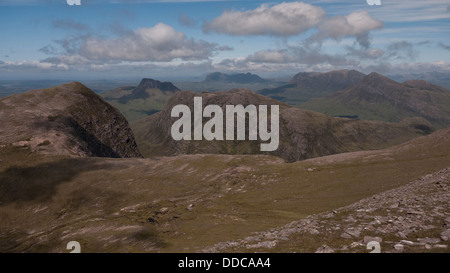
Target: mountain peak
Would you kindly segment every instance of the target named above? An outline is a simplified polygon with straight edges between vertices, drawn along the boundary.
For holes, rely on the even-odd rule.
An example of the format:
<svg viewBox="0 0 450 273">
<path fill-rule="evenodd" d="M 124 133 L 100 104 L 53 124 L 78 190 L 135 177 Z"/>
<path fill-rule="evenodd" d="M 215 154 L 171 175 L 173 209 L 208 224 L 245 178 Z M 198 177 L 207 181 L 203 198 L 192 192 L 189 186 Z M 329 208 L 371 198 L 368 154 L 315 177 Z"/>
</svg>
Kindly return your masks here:
<svg viewBox="0 0 450 273">
<path fill-rule="evenodd" d="M 138 99 L 143 99 L 147 98 L 151 96 L 152 90 L 159 90 L 166 95 L 170 95 L 181 90 L 170 82 L 163 82 L 149 78 L 143 78 L 137 87 L 132 90 L 131 93 L 120 98 L 119 101 L 124 104 L 131 100 Z"/>
<path fill-rule="evenodd" d="M 363 84 L 367 84 L 373 86 L 377 86 L 381 84 L 399 84 L 399 83 L 387 77 L 376 72 L 372 72 L 364 77 L 363 78 L 360 83 Z"/>
<path fill-rule="evenodd" d="M 140 83 L 136 88 L 135 90 L 140 91 L 138 90 L 155 89 L 159 89 L 164 92 L 169 91 L 173 92 L 180 91 L 177 87 L 170 82 L 163 82 L 149 78 L 143 78 Z"/>
<path fill-rule="evenodd" d="M 89 88 L 78 82 L 71 82 L 63 85 L 42 89 L 38 89 L 0 99 L 0 105 L 8 105 L 13 106 L 3 109 L 0 118 L 2 125 L 0 132 L 0 143 L 10 143 L 14 145 L 26 146 L 32 151 L 46 154 L 106 157 L 141 157 L 132 132 L 127 121 L 119 111 L 106 102 Z M 14 134 L 4 133 L 15 130 Z"/>
</svg>

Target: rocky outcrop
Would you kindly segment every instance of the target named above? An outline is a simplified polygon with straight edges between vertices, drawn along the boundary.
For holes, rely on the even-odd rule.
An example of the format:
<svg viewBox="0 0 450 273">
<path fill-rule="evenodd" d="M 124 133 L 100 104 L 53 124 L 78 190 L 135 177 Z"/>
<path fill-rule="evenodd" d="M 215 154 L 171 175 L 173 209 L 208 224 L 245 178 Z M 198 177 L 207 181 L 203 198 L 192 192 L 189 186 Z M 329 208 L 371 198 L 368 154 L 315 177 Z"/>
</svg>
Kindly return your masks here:
<svg viewBox="0 0 450 273">
<path fill-rule="evenodd" d="M 440 171 L 426 175 L 404 186 L 363 199 L 351 205 L 339 209 L 310 216 L 282 227 L 259 233 L 241 240 L 220 243 L 204 249 L 204 252 L 217 252 L 242 251 L 242 249 L 250 249 L 255 252 L 262 251 L 266 252 L 275 247 L 283 249 L 288 249 L 294 245 L 300 246 L 304 252 L 328 253 L 333 252 L 370 252 L 374 250 L 373 245 L 377 245 L 379 252 L 448 252 L 450 248 L 450 191 L 450 167 Z"/>
<path fill-rule="evenodd" d="M 32 151 L 50 154 L 108 157 L 141 157 L 136 144 L 133 133 L 130 128 L 127 121 L 118 110 L 107 103 L 99 96 L 79 82 L 72 82 L 60 86 L 38 90 L 34 90 L 21 94 L 10 96 L 0 100 L 0 121 L 2 125 L 0 132 L 0 144 L 7 145 L 24 146 L 29 147 Z"/>
</svg>

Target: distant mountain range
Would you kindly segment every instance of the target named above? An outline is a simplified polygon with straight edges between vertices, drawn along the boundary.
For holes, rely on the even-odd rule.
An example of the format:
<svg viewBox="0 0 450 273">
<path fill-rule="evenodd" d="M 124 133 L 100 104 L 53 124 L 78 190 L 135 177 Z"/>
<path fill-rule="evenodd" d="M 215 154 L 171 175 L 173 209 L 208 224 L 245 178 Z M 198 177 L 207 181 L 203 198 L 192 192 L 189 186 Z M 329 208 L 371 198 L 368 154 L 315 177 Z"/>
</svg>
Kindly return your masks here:
<svg viewBox="0 0 450 273">
<path fill-rule="evenodd" d="M 179 89 L 185 90 L 189 90 L 198 92 L 202 92 L 204 91 L 208 92 L 223 91 L 238 88 L 246 88 L 256 92 L 258 90 L 265 88 L 273 88 L 277 87 L 286 83 L 284 80 L 264 79 L 259 76 L 255 74 L 249 73 L 243 73 L 229 74 L 218 72 L 214 72 L 207 75 L 203 81 L 195 82 L 178 82 L 175 84 L 181 88 Z"/>
<path fill-rule="evenodd" d="M 437 85 L 431 84 L 422 80 L 412 80 L 400 83 L 374 72 L 362 78 L 360 82 L 341 91 L 333 93 L 324 97 L 314 98 L 306 102 L 297 104 L 297 107 L 320 112 L 333 116 L 352 116 L 359 119 L 379 120 L 388 121 L 399 121 L 408 117 L 422 117 L 430 121 L 434 125 L 439 128 L 445 127 L 450 124 L 450 91 Z"/>
<path fill-rule="evenodd" d="M 365 76 L 363 73 L 353 70 L 341 70 L 337 71 L 333 71 L 324 73 L 316 72 L 304 72 L 296 74 L 289 82 L 288 84 L 273 88 L 268 88 L 260 90 L 257 93 L 282 101 L 291 105 L 295 105 L 301 102 L 304 102 L 312 98 L 322 97 L 347 88 L 359 82 Z"/>
<path fill-rule="evenodd" d="M 398 82 L 404 82 L 410 80 L 424 80 L 431 83 L 442 86 L 445 88 L 450 89 L 450 73 L 445 73 L 434 71 L 430 71 L 428 72 L 419 73 L 401 74 L 392 74 L 386 75 L 390 78 Z"/>
<path fill-rule="evenodd" d="M 117 88 L 109 92 L 101 93 L 102 97 L 114 106 L 118 108 L 129 121 L 137 120 L 162 110 L 169 97 L 180 91 L 175 85 L 170 82 L 163 82 L 153 79 L 143 78 L 137 87 L 128 86 Z"/>
<path fill-rule="evenodd" d="M 265 83 L 269 81 L 264 79 L 255 74 L 249 73 L 226 74 L 219 72 L 216 72 L 208 74 L 203 82 L 211 83 L 212 82 L 233 83 L 244 84 L 261 83 Z"/>
<path fill-rule="evenodd" d="M 287 84 L 280 84 L 280 82 L 263 79 L 257 75 L 249 73 L 228 74 L 216 72 L 207 75 L 203 81 L 189 84 L 199 89 L 192 89 L 198 91 L 204 88 L 213 92 L 220 91 L 227 87 L 231 88 L 250 86 L 257 87 L 275 85 L 279 87 L 258 89 L 257 93 L 298 108 L 315 111 L 332 116 L 366 120 L 376 120 L 397 122 L 409 117 L 421 117 L 427 119 L 438 129 L 450 124 L 450 91 L 444 87 L 421 80 L 410 80 L 400 83 L 377 73 L 366 74 L 353 70 L 339 70 L 322 73 L 318 72 L 301 72 L 292 77 Z M 190 90 L 186 84 L 183 89 L 169 82 L 162 82 L 147 78 L 142 80 L 137 87 L 125 86 L 100 94 L 104 99 L 119 109 L 129 121 L 135 121 L 156 113 L 162 110 L 170 97 L 182 90 Z"/>
</svg>

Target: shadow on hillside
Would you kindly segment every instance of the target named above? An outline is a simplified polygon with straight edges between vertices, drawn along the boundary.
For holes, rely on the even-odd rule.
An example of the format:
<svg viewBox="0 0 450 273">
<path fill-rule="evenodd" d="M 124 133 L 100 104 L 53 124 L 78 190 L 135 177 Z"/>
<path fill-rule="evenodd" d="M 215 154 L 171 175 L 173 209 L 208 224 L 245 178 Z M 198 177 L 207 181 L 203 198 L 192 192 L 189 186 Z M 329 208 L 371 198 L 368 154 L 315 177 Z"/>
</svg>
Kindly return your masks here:
<svg viewBox="0 0 450 273">
<path fill-rule="evenodd" d="M 0 173 L 0 205 L 4 205 L 16 202 L 37 201 L 45 201 L 51 198 L 56 191 L 56 188 L 59 184 L 73 180 L 78 175 L 86 171 L 113 168 L 112 164 L 106 163 L 99 163 L 93 160 L 86 158 L 72 158 L 58 161 L 39 164 L 35 166 L 27 167 L 14 166 L 7 169 Z"/>
</svg>

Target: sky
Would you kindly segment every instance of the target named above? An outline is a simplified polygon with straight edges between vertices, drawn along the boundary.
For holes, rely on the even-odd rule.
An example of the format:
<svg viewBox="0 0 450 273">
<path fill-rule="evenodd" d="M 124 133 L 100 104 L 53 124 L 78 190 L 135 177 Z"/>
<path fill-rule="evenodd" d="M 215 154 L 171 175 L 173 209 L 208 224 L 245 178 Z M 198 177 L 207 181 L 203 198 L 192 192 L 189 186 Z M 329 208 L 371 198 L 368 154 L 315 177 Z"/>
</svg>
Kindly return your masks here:
<svg viewBox="0 0 450 273">
<path fill-rule="evenodd" d="M 113 0 L 80 0 L 80 5 L 69 5 L 73 0 L 0 0 L 0 79 L 108 79 L 148 77 L 170 79 L 197 77 L 216 71 L 227 73 L 249 72 L 271 78 L 291 75 L 305 71 L 327 71 L 343 69 L 354 69 L 366 73 L 374 71 L 384 74 L 400 74 L 430 72 L 450 73 L 450 0 L 419 0 L 363 0 L 341 1 L 328 0 L 310 1 L 187 1 Z M 381 5 L 368 5 L 377 1 Z"/>
</svg>

